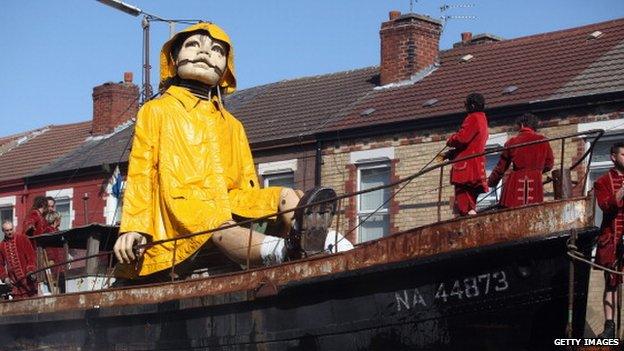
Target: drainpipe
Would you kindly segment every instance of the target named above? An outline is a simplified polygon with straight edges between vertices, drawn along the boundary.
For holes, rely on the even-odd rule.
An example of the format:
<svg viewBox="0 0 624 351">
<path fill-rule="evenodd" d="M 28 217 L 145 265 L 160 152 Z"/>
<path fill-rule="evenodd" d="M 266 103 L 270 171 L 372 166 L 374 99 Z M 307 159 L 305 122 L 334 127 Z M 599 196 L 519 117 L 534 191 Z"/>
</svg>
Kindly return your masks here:
<svg viewBox="0 0 624 351">
<path fill-rule="evenodd" d="M 84 218 L 84 225 L 88 225 L 89 224 L 88 217 L 88 206 L 87 202 L 89 198 L 89 194 L 85 192 L 82 198 L 83 202 Z"/>
<path fill-rule="evenodd" d="M 316 145 L 315 166 L 315 186 L 317 187 L 321 185 L 321 177 L 322 155 L 322 144 L 320 140 L 318 140 Z"/>
</svg>

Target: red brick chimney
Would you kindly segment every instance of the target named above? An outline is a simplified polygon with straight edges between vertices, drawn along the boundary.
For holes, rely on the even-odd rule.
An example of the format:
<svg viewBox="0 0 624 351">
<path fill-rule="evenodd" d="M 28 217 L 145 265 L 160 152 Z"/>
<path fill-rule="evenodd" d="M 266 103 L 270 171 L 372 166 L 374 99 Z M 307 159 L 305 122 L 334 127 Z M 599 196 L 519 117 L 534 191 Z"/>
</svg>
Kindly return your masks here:
<svg viewBox="0 0 624 351">
<path fill-rule="evenodd" d="M 464 45 L 465 44 L 469 43 L 472 39 L 472 33 L 470 32 L 462 32 L 461 35 L 461 41 Z"/>
<path fill-rule="evenodd" d="M 429 17 L 411 13 L 402 15 L 397 11 L 391 11 L 387 22 L 382 23 L 380 32 L 381 46 L 380 84 L 383 85 L 408 79 L 414 74 L 438 61 L 439 46 L 442 24 L 439 20 Z"/>
<path fill-rule="evenodd" d="M 124 82 L 116 83 L 109 82 L 93 88 L 93 108 L 92 135 L 101 135 L 113 132 L 116 127 L 136 116 L 139 104 L 139 87 L 132 83 L 133 77 L 132 72 L 124 72 Z"/>
</svg>

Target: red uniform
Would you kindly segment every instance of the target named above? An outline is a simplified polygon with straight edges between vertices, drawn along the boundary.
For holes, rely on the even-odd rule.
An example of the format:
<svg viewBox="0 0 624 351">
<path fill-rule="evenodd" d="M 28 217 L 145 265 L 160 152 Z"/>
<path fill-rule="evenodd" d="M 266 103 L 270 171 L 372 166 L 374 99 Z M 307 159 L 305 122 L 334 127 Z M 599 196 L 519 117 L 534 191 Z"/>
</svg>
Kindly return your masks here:
<svg viewBox="0 0 624 351">
<path fill-rule="evenodd" d="M 485 156 L 481 156 L 452 164 L 451 177 L 451 182 L 455 187 L 455 209 L 461 215 L 466 215 L 471 210 L 476 209 L 476 199 L 478 194 L 489 191 L 486 180 L 485 161 Z M 459 131 L 451 136 L 447 141 L 447 145 L 456 149 L 455 158 L 461 158 L 484 152 L 488 137 L 488 123 L 485 113 L 481 112 L 474 112 L 468 114 L 464 120 Z"/>
<path fill-rule="evenodd" d="M 36 269 L 36 255 L 29 240 L 26 236 L 17 234 L 10 239 L 6 238 L 0 245 L 0 278 L 4 281 L 7 277 L 13 282 L 13 297 L 18 298 L 33 296 L 37 294 L 37 284 L 26 275 Z"/>
<path fill-rule="evenodd" d="M 616 192 L 621 188 L 624 181 L 624 176 L 619 174 L 613 167 L 607 173 L 596 180 L 594 184 L 594 189 L 598 205 L 603 212 L 603 216 L 596 254 L 596 263 L 614 269 L 616 264 L 616 259 L 623 254 L 617 251 L 621 244 L 624 225 L 624 202 L 616 200 Z M 621 278 L 614 275 L 609 275 L 607 282 L 610 287 L 614 287 L 621 282 Z"/>
<path fill-rule="evenodd" d="M 48 224 L 45 220 L 43 216 L 37 209 L 32 209 L 24 220 L 23 225 L 23 233 L 29 237 L 32 237 L 38 235 L 43 234 L 48 226 Z"/>
<path fill-rule="evenodd" d="M 67 259 L 64 248 L 54 247 L 46 247 L 45 250 L 47 258 L 50 264 L 56 264 L 67 261 Z M 58 229 L 52 226 L 48 225 L 44 231 L 44 233 L 52 233 L 58 231 Z M 51 269 L 53 274 L 57 274 L 63 270 L 63 266 L 58 266 Z"/>
<path fill-rule="evenodd" d="M 488 180 L 488 185 L 493 187 L 499 182 L 511 164 L 513 163 L 512 171 L 509 173 L 504 182 L 500 202 L 503 207 L 516 207 L 528 204 L 543 202 L 543 194 L 542 173 L 546 172 L 552 169 L 554 161 L 552 150 L 548 142 L 545 142 L 508 150 L 504 150 L 497 165 L 491 174 Z M 521 128 L 520 133 L 505 144 L 506 147 L 539 140 L 544 140 L 545 137 L 537 133 L 532 128 Z"/>
</svg>

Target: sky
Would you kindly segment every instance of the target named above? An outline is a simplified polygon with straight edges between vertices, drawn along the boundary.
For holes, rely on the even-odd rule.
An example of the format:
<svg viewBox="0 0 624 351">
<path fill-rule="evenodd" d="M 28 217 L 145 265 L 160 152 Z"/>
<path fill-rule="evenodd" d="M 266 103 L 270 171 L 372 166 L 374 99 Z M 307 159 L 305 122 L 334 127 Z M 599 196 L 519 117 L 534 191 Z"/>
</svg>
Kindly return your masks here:
<svg viewBox="0 0 624 351">
<path fill-rule="evenodd" d="M 105 83 L 122 81 L 125 71 L 133 72 L 136 85 L 141 83 L 142 38 L 141 17 L 134 17 L 92 0 L 3 0 L 0 15 L 0 77 L 0 137 L 46 126 L 88 121 L 92 116 L 92 87 Z M 211 0 L 124 0 L 146 12 L 167 19 L 199 19 L 215 23 L 224 28 L 233 41 L 238 88 L 242 89 L 283 80 L 379 65 L 379 29 L 382 22 L 388 20 L 388 11 L 397 10 L 406 13 L 410 11 L 410 0 L 266 0 L 262 1 L 242 0 L 217 1 Z M 441 49 L 451 48 L 453 43 L 459 41 L 461 32 L 490 33 L 507 39 L 580 26 L 624 17 L 624 0 L 438 0 L 414 0 L 412 11 L 439 19 L 443 16 L 476 16 L 472 19 L 448 18 L 440 42 Z M 170 37 L 167 23 L 151 22 L 150 59 L 152 66 L 151 82 L 155 88 L 158 84 L 158 56 L 161 45 Z M 439 8 L 444 5 L 451 5 L 444 13 Z M 185 25 L 177 24 L 176 29 L 183 29 Z"/>
</svg>

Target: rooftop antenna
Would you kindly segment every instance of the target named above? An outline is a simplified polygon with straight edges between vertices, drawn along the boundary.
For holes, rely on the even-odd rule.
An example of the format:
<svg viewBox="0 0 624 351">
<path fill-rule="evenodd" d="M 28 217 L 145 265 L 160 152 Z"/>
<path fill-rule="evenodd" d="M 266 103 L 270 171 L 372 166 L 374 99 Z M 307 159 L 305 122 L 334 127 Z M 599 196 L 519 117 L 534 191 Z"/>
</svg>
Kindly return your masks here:
<svg viewBox="0 0 624 351">
<path fill-rule="evenodd" d="M 476 6 L 473 4 L 444 4 L 440 7 L 440 11 L 442 14 L 441 19 L 443 24 L 442 31 L 443 32 L 449 19 L 468 19 L 470 20 L 478 18 L 473 15 L 443 15 L 448 10 L 458 8 L 470 8 Z"/>
<path fill-rule="evenodd" d="M 413 13 L 413 10 L 414 0 L 410 0 L 410 13 Z M 416 1 L 417 3 L 417 0 Z"/>
</svg>

